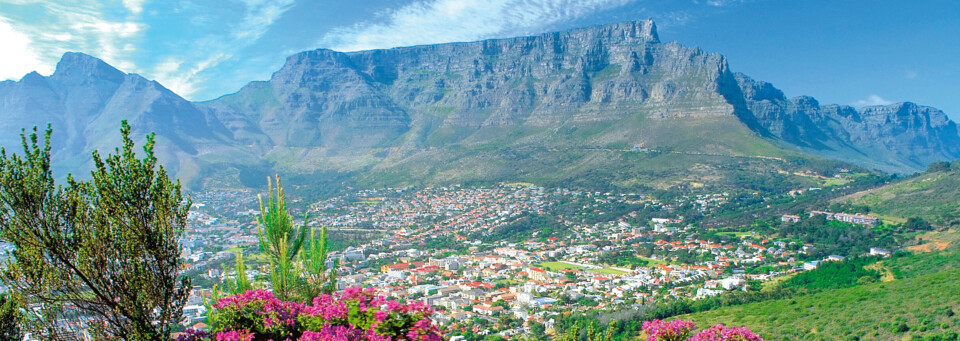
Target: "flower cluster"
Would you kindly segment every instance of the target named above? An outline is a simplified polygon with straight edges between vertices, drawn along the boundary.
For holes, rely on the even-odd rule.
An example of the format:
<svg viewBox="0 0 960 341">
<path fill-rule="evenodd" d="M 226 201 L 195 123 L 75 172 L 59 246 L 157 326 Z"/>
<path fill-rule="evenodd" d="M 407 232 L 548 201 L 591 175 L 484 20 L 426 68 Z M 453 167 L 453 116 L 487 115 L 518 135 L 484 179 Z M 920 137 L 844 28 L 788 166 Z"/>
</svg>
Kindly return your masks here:
<svg viewBox="0 0 960 341">
<path fill-rule="evenodd" d="M 278 300 L 271 292 L 263 290 L 250 290 L 242 294 L 224 298 L 214 304 L 214 310 L 210 317 L 213 326 L 214 338 L 197 340 L 236 341 L 282 340 L 299 341 L 367 340 L 373 341 L 402 340 L 441 340 L 441 334 L 431 319 L 432 308 L 421 302 L 405 304 L 376 295 L 373 289 L 348 288 L 340 294 L 317 296 L 310 304 Z"/>
<path fill-rule="evenodd" d="M 762 341 L 764 339 L 746 327 L 726 327 L 720 323 L 700 332 L 691 339 L 691 341 Z"/>
<path fill-rule="evenodd" d="M 648 341 L 682 341 L 687 339 L 693 332 L 695 325 L 693 322 L 676 319 L 668 322 L 669 321 L 656 320 L 643 322 L 642 328 L 648 336 Z"/>
<path fill-rule="evenodd" d="M 206 331 L 190 328 L 188 328 L 181 334 L 177 337 L 176 341 L 200 341 L 209 339 L 209 335 Z"/>
<path fill-rule="evenodd" d="M 652 321 L 645 321 L 642 325 L 643 330 L 648 336 L 647 341 L 750 341 L 762 341 L 764 339 L 746 327 L 726 327 L 720 323 L 693 335 L 695 325 L 693 322 L 676 319 L 671 321 L 654 320 Z"/>
</svg>

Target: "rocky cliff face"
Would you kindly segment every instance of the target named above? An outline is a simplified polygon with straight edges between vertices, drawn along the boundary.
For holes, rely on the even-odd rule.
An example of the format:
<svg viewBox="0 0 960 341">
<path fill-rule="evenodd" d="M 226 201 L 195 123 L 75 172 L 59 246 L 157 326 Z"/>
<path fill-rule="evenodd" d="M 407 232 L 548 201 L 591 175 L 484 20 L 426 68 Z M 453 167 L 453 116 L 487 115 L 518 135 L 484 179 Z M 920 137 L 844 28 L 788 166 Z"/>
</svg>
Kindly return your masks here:
<svg viewBox="0 0 960 341">
<path fill-rule="evenodd" d="M 68 53 L 50 78 L 32 72 L 18 82 L 0 82 L 0 115 L 5 120 L 0 146 L 17 146 L 19 128 L 53 123 L 57 146 L 72 158 L 71 166 L 85 163 L 90 149 L 116 146 L 118 120 L 129 119 L 139 135 L 149 131 L 157 132 L 181 177 L 197 176 L 205 170 L 259 163 L 275 170 L 309 173 L 319 170 L 351 171 L 441 182 L 579 174 L 657 168 L 656 161 L 613 153 L 637 149 L 691 156 L 690 163 L 709 178 L 748 159 L 763 163 L 786 156 L 805 158 L 811 153 L 888 171 L 913 172 L 934 161 L 960 158 L 957 126 L 938 110 L 909 103 L 855 109 L 847 106 L 822 105 L 810 97 L 787 98 L 773 85 L 730 71 L 723 56 L 660 41 L 653 21 L 638 21 L 526 37 L 343 53 L 324 49 L 293 54 L 269 81 L 253 82 L 237 92 L 206 103 L 190 103 L 154 82 L 118 70 L 84 54 Z M 729 159 L 708 165 L 702 155 Z"/>
<path fill-rule="evenodd" d="M 737 73 L 736 78 L 750 114 L 766 131 L 788 143 L 810 152 L 833 158 L 848 159 L 869 167 L 895 172 L 909 172 L 923 169 L 929 164 L 936 161 L 957 159 L 960 155 L 960 139 L 957 125 L 942 112 L 937 109 L 908 102 L 882 106 L 871 106 L 858 109 L 843 105 L 821 105 L 813 98 L 804 96 L 787 99 L 782 92 L 768 83 L 754 80 Z"/>
<path fill-rule="evenodd" d="M 270 81 L 252 83 L 240 92 L 203 104 L 250 141 L 265 141 L 272 146 L 294 147 L 305 153 L 320 153 L 327 156 L 388 148 L 372 158 L 374 163 L 433 147 L 473 148 L 479 145 L 597 148 L 616 145 L 672 149 L 683 142 L 682 150 L 742 153 L 732 141 L 702 139 L 703 129 L 717 122 L 732 127 L 733 132 L 749 140 L 754 134 L 733 115 L 734 107 L 721 95 L 720 86 L 735 84 L 723 57 L 671 43 L 661 44 L 653 21 L 640 21 L 527 37 L 344 53 L 323 49 L 292 55 Z M 313 158 L 301 158 L 305 162 L 315 162 Z"/>
<path fill-rule="evenodd" d="M 204 104 L 242 136 L 265 143 L 265 151 L 282 146 L 329 157 L 346 153 L 361 154 L 376 148 L 378 152 L 356 166 L 367 166 L 433 147 L 473 147 L 481 145 L 598 148 L 614 145 L 637 145 L 660 150 L 744 155 L 755 153 L 757 145 L 774 143 L 833 158 L 848 159 L 873 168 L 899 172 L 915 171 L 936 160 L 958 158 L 956 126 L 935 110 L 908 104 L 857 110 L 848 106 L 820 105 L 813 97 L 788 98 L 769 83 L 755 81 L 744 75 L 730 72 L 724 57 L 674 43 L 661 43 L 653 21 L 638 21 L 527 37 L 344 53 L 327 50 L 308 51 L 291 56 L 270 81 L 253 83 L 239 92 Z M 304 163 L 317 162 L 316 158 L 303 158 Z M 710 134 L 720 126 L 724 132 Z"/>
</svg>

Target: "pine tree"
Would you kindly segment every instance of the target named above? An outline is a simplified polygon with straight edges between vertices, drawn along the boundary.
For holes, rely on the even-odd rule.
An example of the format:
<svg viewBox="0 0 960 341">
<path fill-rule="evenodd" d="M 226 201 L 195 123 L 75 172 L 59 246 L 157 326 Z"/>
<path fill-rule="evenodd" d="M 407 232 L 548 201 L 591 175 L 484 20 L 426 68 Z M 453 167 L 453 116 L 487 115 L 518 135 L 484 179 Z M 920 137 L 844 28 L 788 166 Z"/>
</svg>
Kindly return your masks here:
<svg viewBox="0 0 960 341">
<path fill-rule="evenodd" d="M 260 196 L 260 208 L 261 214 L 258 220 L 258 235 L 261 251 L 269 257 L 270 277 L 273 291 L 276 296 L 283 300 L 292 300 L 296 294 L 296 288 L 297 276 L 294 270 L 294 261 L 301 249 L 306 233 L 306 228 L 302 225 L 298 227 L 294 226 L 293 219 L 286 209 L 284 193 L 279 176 L 276 176 L 277 185 L 275 192 L 268 176 L 268 190 L 270 194 L 266 206 Z"/>
<path fill-rule="evenodd" d="M 329 272 L 327 272 L 326 262 L 328 253 L 327 244 L 327 229 L 324 225 L 321 229 L 318 239 L 315 229 L 311 229 L 308 243 L 301 253 L 301 263 L 303 270 L 303 279 L 298 291 L 301 298 L 308 300 L 325 293 L 329 293 L 336 290 L 336 270 L 338 262 L 334 261 Z"/>
</svg>

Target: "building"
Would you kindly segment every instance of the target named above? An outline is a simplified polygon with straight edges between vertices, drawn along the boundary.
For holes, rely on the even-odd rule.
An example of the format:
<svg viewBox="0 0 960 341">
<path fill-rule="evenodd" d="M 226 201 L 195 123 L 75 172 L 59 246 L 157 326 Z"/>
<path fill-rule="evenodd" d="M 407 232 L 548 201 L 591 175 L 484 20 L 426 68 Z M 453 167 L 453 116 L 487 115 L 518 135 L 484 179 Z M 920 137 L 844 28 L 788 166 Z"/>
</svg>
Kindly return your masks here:
<svg viewBox="0 0 960 341">
<path fill-rule="evenodd" d="M 540 282 L 545 282 L 549 280 L 549 275 L 545 270 L 538 268 L 530 268 L 527 272 L 529 279 Z"/>
<path fill-rule="evenodd" d="M 781 220 L 783 222 L 796 223 L 800 221 L 801 217 L 797 215 L 793 215 L 785 214 L 786 215 L 782 215 Z"/>
<path fill-rule="evenodd" d="M 876 226 L 879 222 L 878 218 L 876 218 L 860 214 L 836 213 L 829 212 L 823 211 L 811 211 L 809 215 L 811 217 L 818 215 L 825 215 L 828 220 L 833 220 L 850 223 L 862 225 L 872 226 Z"/>
</svg>

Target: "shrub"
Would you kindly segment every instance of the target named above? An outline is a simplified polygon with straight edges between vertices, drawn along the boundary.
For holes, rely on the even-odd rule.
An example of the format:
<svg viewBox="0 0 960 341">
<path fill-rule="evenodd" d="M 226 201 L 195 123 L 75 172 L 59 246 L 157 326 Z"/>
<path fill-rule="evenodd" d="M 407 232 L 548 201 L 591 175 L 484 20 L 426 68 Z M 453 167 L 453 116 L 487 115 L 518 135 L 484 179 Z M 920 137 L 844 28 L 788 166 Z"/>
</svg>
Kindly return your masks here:
<svg viewBox="0 0 960 341">
<path fill-rule="evenodd" d="M 421 302 L 405 304 L 376 295 L 373 289 L 348 288 L 339 294 L 317 296 L 310 304 L 278 300 L 271 292 L 263 290 L 250 290 L 242 294 L 221 299 L 215 304 L 210 319 L 212 330 L 211 336 L 194 340 L 234 341 L 285 340 L 311 341 L 325 340 L 441 340 L 441 333 L 431 320 L 432 308 Z"/>
<path fill-rule="evenodd" d="M 676 319 L 668 322 L 660 320 L 647 321 L 643 322 L 642 328 L 647 336 L 647 341 L 755 341 L 763 341 L 763 338 L 745 327 L 726 327 L 721 324 L 717 324 L 694 335 L 695 324 L 690 321 Z"/>
</svg>

